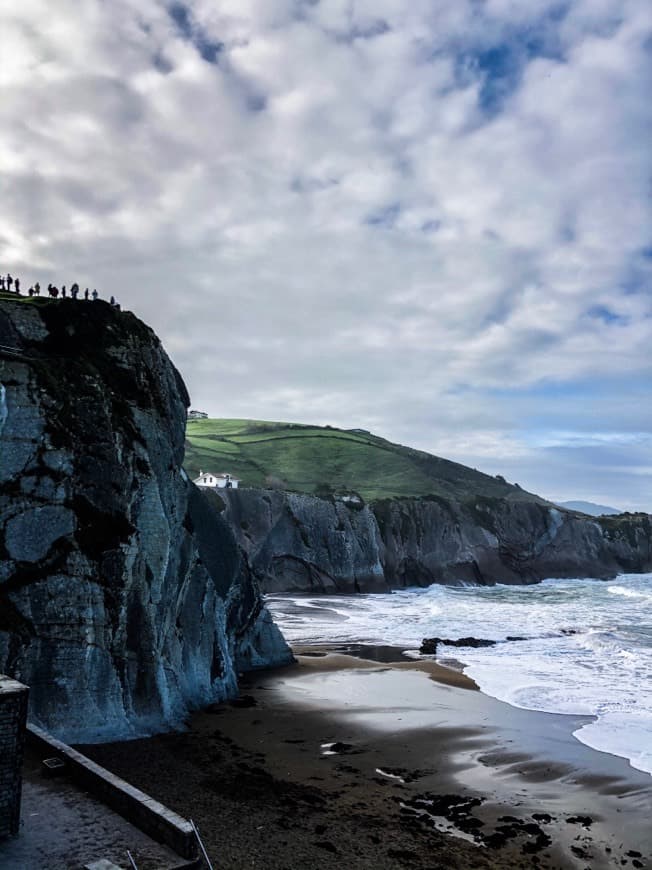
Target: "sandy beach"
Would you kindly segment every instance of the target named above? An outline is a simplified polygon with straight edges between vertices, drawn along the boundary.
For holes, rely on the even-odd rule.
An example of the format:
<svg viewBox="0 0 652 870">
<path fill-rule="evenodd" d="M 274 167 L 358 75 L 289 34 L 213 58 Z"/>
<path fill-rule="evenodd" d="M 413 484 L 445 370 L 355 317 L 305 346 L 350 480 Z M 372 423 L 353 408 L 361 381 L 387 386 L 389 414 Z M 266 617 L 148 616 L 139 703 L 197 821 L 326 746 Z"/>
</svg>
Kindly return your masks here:
<svg viewBox="0 0 652 870">
<path fill-rule="evenodd" d="M 297 664 L 279 671 L 255 673 L 243 678 L 241 699 L 194 714 L 185 732 L 120 743 L 83 748 L 88 755 L 197 823 L 216 867 L 225 868 L 461 868 L 652 868 L 652 777 L 633 769 L 624 759 L 589 749 L 571 735 L 587 718 L 522 711 L 486 696 L 462 673 L 431 662 L 411 661 L 392 648 L 334 650 L 296 647 Z"/>
</svg>

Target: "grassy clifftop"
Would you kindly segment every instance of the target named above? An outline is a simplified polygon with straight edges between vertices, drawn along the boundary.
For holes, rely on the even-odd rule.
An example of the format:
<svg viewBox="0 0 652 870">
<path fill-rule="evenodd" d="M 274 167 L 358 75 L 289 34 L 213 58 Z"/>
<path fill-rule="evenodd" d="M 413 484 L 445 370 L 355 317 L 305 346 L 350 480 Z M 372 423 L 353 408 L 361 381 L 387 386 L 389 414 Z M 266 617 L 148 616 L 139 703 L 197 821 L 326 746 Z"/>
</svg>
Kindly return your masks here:
<svg viewBox="0 0 652 870">
<path fill-rule="evenodd" d="M 354 490 L 368 500 L 392 497 L 436 496 L 463 499 L 478 495 L 515 500 L 544 501 L 538 497 L 504 481 L 454 462 L 390 442 L 363 430 L 349 430 L 287 423 L 237 419 L 207 419 L 188 422 L 185 465 L 187 471 L 193 478 L 202 470 L 231 473 L 242 479 L 242 485 L 259 487 L 273 485 L 289 490 L 309 493 Z"/>
</svg>

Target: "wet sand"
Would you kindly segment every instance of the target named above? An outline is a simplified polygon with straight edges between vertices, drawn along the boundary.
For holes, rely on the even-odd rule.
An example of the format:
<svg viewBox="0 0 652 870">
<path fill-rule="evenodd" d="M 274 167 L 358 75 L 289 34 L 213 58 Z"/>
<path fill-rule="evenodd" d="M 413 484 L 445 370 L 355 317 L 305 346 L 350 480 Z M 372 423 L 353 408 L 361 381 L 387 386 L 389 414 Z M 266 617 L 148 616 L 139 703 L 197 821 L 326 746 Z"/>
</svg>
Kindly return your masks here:
<svg viewBox="0 0 652 870">
<path fill-rule="evenodd" d="M 588 718 L 521 711 L 484 695 L 462 674 L 427 661 L 412 662 L 390 647 L 366 651 L 383 662 L 365 658 L 365 649 L 328 652 L 323 648 L 300 649 L 296 666 L 245 677 L 239 703 L 217 705 L 192 717 L 187 732 L 83 749 L 90 756 L 198 824 L 215 864 L 221 868 L 402 868 L 591 868 L 652 868 L 652 777 L 632 769 L 624 759 L 591 750 L 571 736 Z"/>
</svg>

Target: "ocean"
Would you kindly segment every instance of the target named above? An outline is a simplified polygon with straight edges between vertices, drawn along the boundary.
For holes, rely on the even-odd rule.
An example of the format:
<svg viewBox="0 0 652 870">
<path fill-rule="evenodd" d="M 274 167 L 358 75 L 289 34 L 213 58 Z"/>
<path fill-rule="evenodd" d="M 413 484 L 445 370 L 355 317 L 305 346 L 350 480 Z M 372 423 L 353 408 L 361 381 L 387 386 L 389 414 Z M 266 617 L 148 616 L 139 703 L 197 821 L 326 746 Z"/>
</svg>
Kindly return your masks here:
<svg viewBox="0 0 652 870">
<path fill-rule="evenodd" d="M 367 644 L 397 646 L 415 656 L 423 638 L 435 636 L 454 639 L 468 636 L 498 641 L 495 646 L 480 648 L 438 647 L 438 661 L 456 660 L 485 693 L 517 707 L 541 711 L 596 716 L 595 720 L 574 732 L 577 739 L 598 750 L 627 758 L 633 767 L 652 774 L 652 574 L 621 575 L 611 582 L 591 579 L 549 579 L 537 585 L 518 586 L 514 585 L 411 588 L 384 594 L 347 596 L 271 595 L 267 597 L 269 607 L 289 643 Z M 519 636 L 525 640 L 507 641 L 507 636 Z"/>
</svg>

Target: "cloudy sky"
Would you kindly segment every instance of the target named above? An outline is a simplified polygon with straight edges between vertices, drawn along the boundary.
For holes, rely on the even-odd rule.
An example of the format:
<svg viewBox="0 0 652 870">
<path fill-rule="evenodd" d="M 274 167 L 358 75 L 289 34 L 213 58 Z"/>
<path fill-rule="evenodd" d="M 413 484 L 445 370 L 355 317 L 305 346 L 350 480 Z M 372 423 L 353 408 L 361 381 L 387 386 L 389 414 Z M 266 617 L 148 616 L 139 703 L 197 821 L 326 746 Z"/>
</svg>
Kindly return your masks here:
<svg viewBox="0 0 652 870">
<path fill-rule="evenodd" d="M 113 294 L 155 328 L 188 384 L 195 406 L 215 416 L 240 416 L 369 428 L 381 435 L 496 473 L 553 499 L 585 498 L 625 509 L 652 509 L 652 18 L 648 0 L 190 0 L 56 0 L 0 0 L 0 266 L 31 282 L 81 283 Z"/>
</svg>

